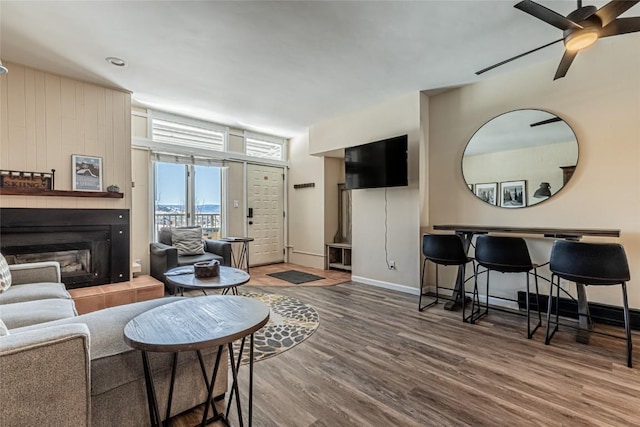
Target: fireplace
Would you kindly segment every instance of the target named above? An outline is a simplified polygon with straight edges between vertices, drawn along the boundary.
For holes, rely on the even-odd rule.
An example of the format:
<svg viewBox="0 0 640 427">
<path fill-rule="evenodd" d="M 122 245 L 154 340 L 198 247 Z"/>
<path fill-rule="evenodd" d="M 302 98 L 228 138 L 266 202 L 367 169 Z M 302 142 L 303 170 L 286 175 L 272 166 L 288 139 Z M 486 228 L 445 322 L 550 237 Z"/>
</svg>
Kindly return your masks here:
<svg viewBox="0 0 640 427">
<path fill-rule="evenodd" d="M 0 210 L 0 249 L 10 264 L 46 261 L 56 261 L 60 263 L 62 280 L 68 289 L 119 282 L 129 280 L 130 269 L 129 242 L 129 211 L 120 209 L 48 209 L 6 208 Z"/>
</svg>

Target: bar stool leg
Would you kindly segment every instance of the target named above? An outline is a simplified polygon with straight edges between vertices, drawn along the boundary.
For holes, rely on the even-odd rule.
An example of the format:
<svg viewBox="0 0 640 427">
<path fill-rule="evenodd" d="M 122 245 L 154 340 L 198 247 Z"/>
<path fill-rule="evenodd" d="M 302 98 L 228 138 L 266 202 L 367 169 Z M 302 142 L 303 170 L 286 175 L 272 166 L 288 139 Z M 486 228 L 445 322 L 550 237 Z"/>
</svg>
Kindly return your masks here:
<svg viewBox="0 0 640 427">
<path fill-rule="evenodd" d="M 529 275 L 530 274 L 526 273 L 526 300 L 527 322 L 527 336 L 530 340 L 531 336 L 530 317 L 530 284 Z"/>
<path fill-rule="evenodd" d="M 474 287 L 472 295 L 472 301 L 471 314 L 467 317 L 463 318 L 463 321 L 466 322 L 473 323 L 474 316 L 476 313 L 476 301 L 478 305 L 478 310 L 479 312 L 479 307 L 478 284 L 478 271 L 480 267 L 479 264 L 474 266 Z"/>
<path fill-rule="evenodd" d="M 538 292 L 538 288 L 537 273 L 535 276 L 536 293 L 537 301 L 537 305 L 539 321 L 531 332 L 530 313 L 530 275 L 528 271 L 526 274 L 527 289 L 526 294 L 527 324 L 527 338 L 531 339 L 541 324 L 541 319 L 539 301 Z"/>
<path fill-rule="evenodd" d="M 555 279 L 556 275 L 552 274 L 550 285 L 547 314 L 547 322 L 545 336 L 545 344 L 547 345 L 550 343 L 551 339 L 555 333 L 558 329 L 559 319 L 559 298 L 560 280 L 558 276 L 557 290 L 556 311 L 556 320 L 553 329 L 550 334 L 551 318 L 551 314 L 553 298 L 553 288 L 555 284 Z"/>
<path fill-rule="evenodd" d="M 423 289 L 424 279 L 426 271 L 426 267 L 427 259 L 425 258 L 423 265 L 421 277 L 421 282 L 419 302 L 419 311 L 422 311 L 434 305 L 438 302 L 438 292 L 439 288 L 438 281 L 439 277 L 438 276 L 438 264 L 435 264 L 436 270 L 436 296 L 434 301 L 423 306 L 421 304 L 423 293 Z"/>
<path fill-rule="evenodd" d="M 466 264 L 463 264 L 459 267 L 461 267 L 462 273 L 461 295 L 462 299 L 461 298 L 462 310 L 462 319 L 464 323 L 466 318 L 465 314 L 466 300 L 466 295 L 465 280 L 464 280 L 466 268 Z"/>
<path fill-rule="evenodd" d="M 625 330 L 627 341 L 627 366 L 632 369 L 632 343 L 630 327 L 630 321 L 628 305 L 628 300 L 626 288 L 626 283 L 622 283 L 623 301 L 624 310 Z"/>
</svg>

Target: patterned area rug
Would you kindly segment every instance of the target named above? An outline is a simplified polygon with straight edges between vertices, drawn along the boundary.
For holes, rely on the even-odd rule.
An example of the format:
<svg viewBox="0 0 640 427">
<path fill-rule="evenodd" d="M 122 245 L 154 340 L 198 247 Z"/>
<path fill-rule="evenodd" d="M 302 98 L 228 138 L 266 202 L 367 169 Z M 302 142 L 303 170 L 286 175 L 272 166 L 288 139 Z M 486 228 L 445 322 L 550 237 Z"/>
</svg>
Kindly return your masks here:
<svg viewBox="0 0 640 427">
<path fill-rule="evenodd" d="M 266 275 L 279 279 L 295 284 L 300 284 L 324 279 L 323 277 L 295 270 L 290 270 L 286 271 L 268 274 Z"/>
<path fill-rule="evenodd" d="M 244 292 L 240 295 L 257 299 L 270 306 L 270 318 L 267 324 L 254 334 L 254 356 L 256 362 L 275 356 L 288 350 L 311 336 L 319 326 L 319 315 L 314 307 L 297 299 L 283 295 L 249 292 Z M 245 364 L 249 362 L 249 340 L 247 337 L 241 363 Z M 241 342 L 237 342 L 233 346 L 239 346 Z"/>
</svg>

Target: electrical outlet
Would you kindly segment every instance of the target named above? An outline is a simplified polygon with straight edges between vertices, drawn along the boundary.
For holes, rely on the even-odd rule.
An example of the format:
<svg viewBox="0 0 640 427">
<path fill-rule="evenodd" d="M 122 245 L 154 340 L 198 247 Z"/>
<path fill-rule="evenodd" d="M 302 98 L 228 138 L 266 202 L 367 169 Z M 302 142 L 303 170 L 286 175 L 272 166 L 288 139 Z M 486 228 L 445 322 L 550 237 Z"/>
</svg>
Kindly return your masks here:
<svg viewBox="0 0 640 427">
<path fill-rule="evenodd" d="M 395 270 L 396 268 L 395 261 L 389 261 L 388 269 L 389 268 L 391 270 Z"/>
</svg>

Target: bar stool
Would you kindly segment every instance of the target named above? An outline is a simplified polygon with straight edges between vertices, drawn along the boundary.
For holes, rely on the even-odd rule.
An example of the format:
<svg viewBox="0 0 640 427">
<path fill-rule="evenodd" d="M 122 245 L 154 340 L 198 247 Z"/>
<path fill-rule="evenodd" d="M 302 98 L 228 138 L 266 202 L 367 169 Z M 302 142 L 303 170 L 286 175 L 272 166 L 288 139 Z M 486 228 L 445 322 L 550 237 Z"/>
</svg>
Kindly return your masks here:
<svg viewBox="0 0 640 427">
<path fill-rule="evenodd" d="M 419 300 L 419 312 L 436 304 L 439 298 L 439 279 L 438 266 L 441 265 L 447 266 L 456 265 L 461 268 L 462 279 L 464 280 L 465 269 L 467 262 L 473 262 L 473 258 L 467 256 L 462 240 L 458 235 L 452 234 L 433 234 L 427 233 L 423 235 L 422 244 L 422 251 L 425 258 L 422 265 L 420 295 Z M 423 287 L 427 261 L 433 262 L 436 267 L 436 295 L 434 301 L 424 306 L 421 303 L 423 295 Z M 464 290 L 462 297 L 463 305 L 463 321 L 465 317 L 464 306 Z"/>
<path fill-rule="evenodd" d="M 559 240 L 554 242 L 550 257 L 550 269 L 552 273 L 547 313 L 547 320 L 545 344 L 549 344 L 553 336 L 558 329 L 559 313 L 559 304 L 556 303 L 556 315 L 555 324 L 550 334 L 550 324 L 553 287 L 555 283 L 557 290 L 556 301 L 559 301 L 560 279 L 564 279 L 576 283 L 593 286 L 603 286 L 622 285 L 623 309 L 627 347 L 627 367 L 632 368 L 632 344 L 626 283 L 631 279 L 626 254 L 623 245 L 612 243 L 589 243 Z"/>
<path fill-rule="evenodd" d="M 471 323 L 474 323 L 482 317 L 488 314 L 489 306 L 489 293 L 490 271 L 497 271 L 501 273 L 526 273 L 526 300 L 527 322 L 527 338 L 531 339 L 536 330 L 541 326 L 542 322 L 540 310 L 538 286 L 537 264 L 532 263 L 525 240 L 519 237 L 508 237 L 485 235 L 477 236 L 476 243 L 475 256 L 476 262 L 474 293 L 472 300 L 472 308 Z M 487 273 L 486 290 L 486 302 L 485 311 L 474 317 L 476 302 L 479 310 L 480 303 L 477 284 L 480 266 L 484 267 Z M 538 322 L 531 331 L 530 310 L 530 284 L 529 275 L 532 271 L 535 278 L 536 298 L 538 313 Z"/>
</svg>

